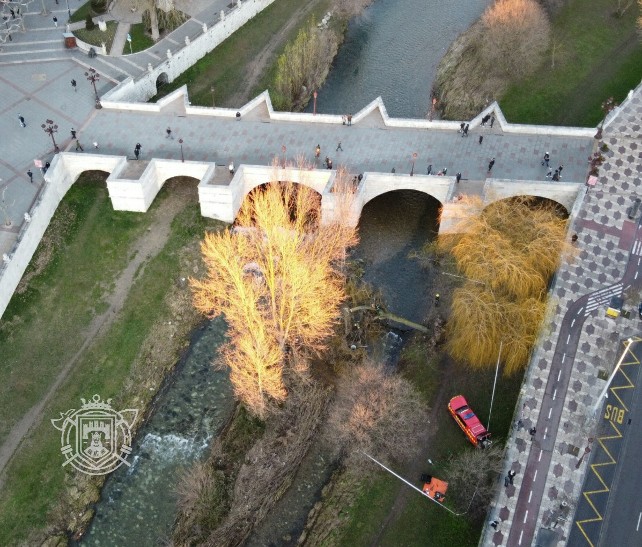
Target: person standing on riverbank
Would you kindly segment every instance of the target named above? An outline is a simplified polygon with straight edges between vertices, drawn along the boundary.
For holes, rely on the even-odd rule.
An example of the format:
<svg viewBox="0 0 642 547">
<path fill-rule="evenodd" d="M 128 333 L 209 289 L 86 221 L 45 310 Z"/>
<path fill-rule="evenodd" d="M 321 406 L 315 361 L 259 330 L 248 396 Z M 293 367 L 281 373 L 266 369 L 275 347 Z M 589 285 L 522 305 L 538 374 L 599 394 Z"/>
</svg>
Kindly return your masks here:
<svg viewBox="0 0 642 547">
<path fill-rule="evenodd" d="M 478 141 L 480 145 L 482 144 L 484 136 L 483 138 L 483 135 L 480 135 L 479 137 L 479 141 Z"/>
<path fill-rule="evenodd" d="M 321 147 L 320 149 L 320 144 L 318 144 L 315 149 L 315 158 L 319 159 L 318 158 L 320 157 Z"/>
<path fill-rule="evenodd" d="M 348 114 L 347 119 L 347 125 L 350 126 L 352 125 L 352 114 Z"/>
</svg>

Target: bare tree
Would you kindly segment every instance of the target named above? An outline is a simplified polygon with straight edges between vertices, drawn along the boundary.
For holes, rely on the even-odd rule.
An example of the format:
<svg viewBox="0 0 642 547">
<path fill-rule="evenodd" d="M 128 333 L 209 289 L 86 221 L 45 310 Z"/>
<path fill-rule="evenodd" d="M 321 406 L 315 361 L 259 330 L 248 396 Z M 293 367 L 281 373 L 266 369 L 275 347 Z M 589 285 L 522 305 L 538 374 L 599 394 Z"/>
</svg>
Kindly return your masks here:
<svg viewBox="0 0 642 547">
<path fill-rule="evenodd" d="M 482 15 L 483 30 L 481 44 L 481 50 L 482 60 L 487 70 L 495 74 L 507 76 L 524 76 L 533 70 L 539 64 L 542 54 L 547 49 L 550 32 L 550 23 L 542 7 L 534 0 L 496 0 Z"/>
<path fill-rule="evenodd" d="M 346 248 L 356 243 L 356 231 L 339 223 L 321 224 L 319 195 L 306 186 L 274 182 L 255 192 L 244 201 L 237 219 L 238 229 L 206 235 L 201 248 L 208 275 L 202 280 L 191 280 L 196 309 L 211 316 L 225 314 L 231 338 L 222 351 L 223 361 L 230 369 L 235 392 L 252 413 L 263 417 L 287 396 L 285 374 L 302 374 L 306 371 L 305 353 L 322 349 L 339 316 L 338 307 L 344 296 L 344 280 L 340 268 Z M 285 173 L 275 171 L 275 181 L 283 177 Z"/>
<path fill-rule="evenodd" d="M 332 441 L 351 455 L 363 451 L 385 459 L 403 460 L 414 454 L 416 450 L 414 441 L 420 428 L 429 427 L 426 407 L 417 392 L 409 382 L 400 376 L 385 370 L 383 365 L 369 362 L 356 366 L 340 380 L 335 401 L 329 420 Z M 355 461 L 362 461 L 361 456 Z"/>
<path fill-rule="evenodd" d="M 473 450 L 467 449 L 456 452 L 449 460 L 444 473 L 444 479 L 449 483 L 448 496 L 453 500 L 460 511 L 468 511 L 471 516 L 478 516 L 485 513 L 495 491 L 497 475 L 502 471 L 503 449 L 497 445 L 493 445 L 483 450 Z"/>
</svg>

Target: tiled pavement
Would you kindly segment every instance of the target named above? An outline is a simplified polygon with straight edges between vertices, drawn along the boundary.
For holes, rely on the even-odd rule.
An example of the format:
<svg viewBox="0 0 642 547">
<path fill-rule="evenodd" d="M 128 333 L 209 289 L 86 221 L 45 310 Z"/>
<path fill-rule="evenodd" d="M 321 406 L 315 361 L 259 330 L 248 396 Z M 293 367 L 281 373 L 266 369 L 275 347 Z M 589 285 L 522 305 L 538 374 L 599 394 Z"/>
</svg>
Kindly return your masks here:
<svg viewBox="0 0 642 547">
<path fill-rule="evenodd" d="M 599 183 L 585 198 L 573 227 L 579 236 L 577 257 L 561 266 L 551 292 L 550 317 L 545 325 L 540 343 L 531 361 L 515 418 L 522 418 L 524 427 L 514 431 L 507 448 L 506 468 L 517 471 L 513 486 L 500 486 L 490 517 L 502 520 L 496 531 L 487 526 L 482 545 L 534 545 L 538 537 L 540 545 L 564 545 L 573 525 L 573 516 L 589 458 L 584 458 L 577 469 L 578 462 L 595 431 L 593 408 L 606 381 L 597 377 L 601 370 L 611 372 L 621 352 L 623 339 L 641 332 L 636 312 L 629 318 L 606 319 L 604 312 L 611 295 L 624 293 L 626 307 L 634 309 L 640 300 L 642 275 L 638 280 L 640 245 L 633 242 L 639 215 L 632 221 L 626 214 L 642 188 L 642 90 L 640 86 L 633 96 L 609 123 L 603 136 L 610 149 L 600 172 Z M 563 320 L 570 313 L 568 319 L 581 328 L 574 358 L 570 353 L 563 364 L 570 377 L 566 394 L 561 392 L 553 397 L 565 398 L 557 431 L 542 431 L 542 425 L 547 423 L 546 409 L 542 403 L 545 392 L 550 396 L 560 378 L 549 377 L 560 335 L 565 338 L 572 324 L 561 334 Z M 548 472 L 533 479 L 525 468 L 530 455 L 540 458 L 546 451 L 552 455 Z M 545 481 L 541 503 L 531 499 L 531 490 L 538 481 Z M 631 275 L 630 282 L 620 283 L 628 264 Z M 528 431 L 535 424 L 540 425 L 532 441 Z M 521 494 L 523 507 L 516 512 L 516 505 Z M 585 298 L 593 292 L 598 298 Z M 576 304 L 583 297 L 582 306 Z"/>
</svg>

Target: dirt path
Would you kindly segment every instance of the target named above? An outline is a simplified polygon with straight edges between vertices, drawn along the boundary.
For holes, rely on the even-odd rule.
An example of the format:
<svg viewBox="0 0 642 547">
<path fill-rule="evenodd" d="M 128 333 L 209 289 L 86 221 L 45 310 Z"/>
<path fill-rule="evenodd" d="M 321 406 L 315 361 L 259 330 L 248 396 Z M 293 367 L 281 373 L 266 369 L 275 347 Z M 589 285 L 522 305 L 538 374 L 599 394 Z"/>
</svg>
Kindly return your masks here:
<svg viewBox="0 0 642 547">
<path fill-rule="evenodd" d="M 273 61 L 277 51 L 284 45 L 292 30 L 302 22 L 321 2 L 321 0 L 312 0 L 295 11 L 278 33 L 273 36 L 265 46 L 257 55 L 254 60 L 245 66 L 245 75 L 242 81 L 238 87 L 238 91 L 230 97 L 224 102 L 224 106 L 236 108 L 252 99 L 251 92 L 257 85 Z"/>
<path fill-rule="evenodd" d="M 403 513 L 410 497 L 411 496 L 417 496 L 416 492 L 402 485 L 399 489 L 398 493 L 393 505 L 386 518 L 382 523 L 377 535 L 372 542 L 371 545 L 375 546 L 379 544 L 384 533 L 390 524 L 396 521 Z M 433 402 L 433 405 L 429 415 L 429 423 L 434 424 L 440 423 L 441 417 L 444 408 L 447 402 L 450 384 L 445 378 L 440 383 L 440 388 Z M 424 458 L 414 458 L 408 467 L 405 471 L 406 475 L 412 480 L 417 481 L 422 473 L 426 472 Z M 418 439 L 422 453 L 429 453 L 429 449 L 434 439 L 437 432 L 434 428 L 424 428 L 424 434 Z"/>
<path fill-rule="evenodd" d="M 97 336 L 107 331 L 118 315 L 124 304 L 135 277 L 143 272 L 146 263 L 157 255 L 164 247 L 169 237 L 172 219 L 194 198 L 192 188 L 188 185 L 174 184 L 170 193 L 154 212 L 154 219 L 146 233 L 139 238 L 128 252 L 129 256 L 134 256 L 127 266 L 114 281 L 114 290 L 106 299 L 109 306 L 105 312 L 95 317 L 84 333 L 81 334 L 83 341 L 81 348 L 64 366 L 47 392 L 37 404 L 32 407 L 14 427 L 0 448 L 0 488 L 2 488 L 5 478 L 5 470 L 25 437 L 31 429 L 43 420 L 43 411 L 61 385 L 69 375 L 77 362 L 85 353 Z"/>
</svg>

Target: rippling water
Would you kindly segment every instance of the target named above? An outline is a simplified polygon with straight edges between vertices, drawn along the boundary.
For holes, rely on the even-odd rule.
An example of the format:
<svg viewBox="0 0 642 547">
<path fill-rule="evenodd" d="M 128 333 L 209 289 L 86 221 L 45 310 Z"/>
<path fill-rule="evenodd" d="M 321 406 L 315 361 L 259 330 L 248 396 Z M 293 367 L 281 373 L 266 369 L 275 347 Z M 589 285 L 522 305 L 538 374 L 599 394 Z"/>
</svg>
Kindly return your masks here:
<svg viewBox="0 0 642 547">
<path fill-rule="evenodd" d="M 438 63 L 454 39 L 476 19 L 489 4 L 491 0 L 375 0 L 370 7 L 350 24 L 346 38 L 325 84 L 319 91 L 316 110 L 321 113 L 345 114 L 358 111 L 378 96 L 382 96 L 389 114 L 394 117 L 419 118 L 427 116 L 430 105 L 430 93 Z M 311 112 L 313 107 L 311 102 L 306 110 Z"/>
</svg>

